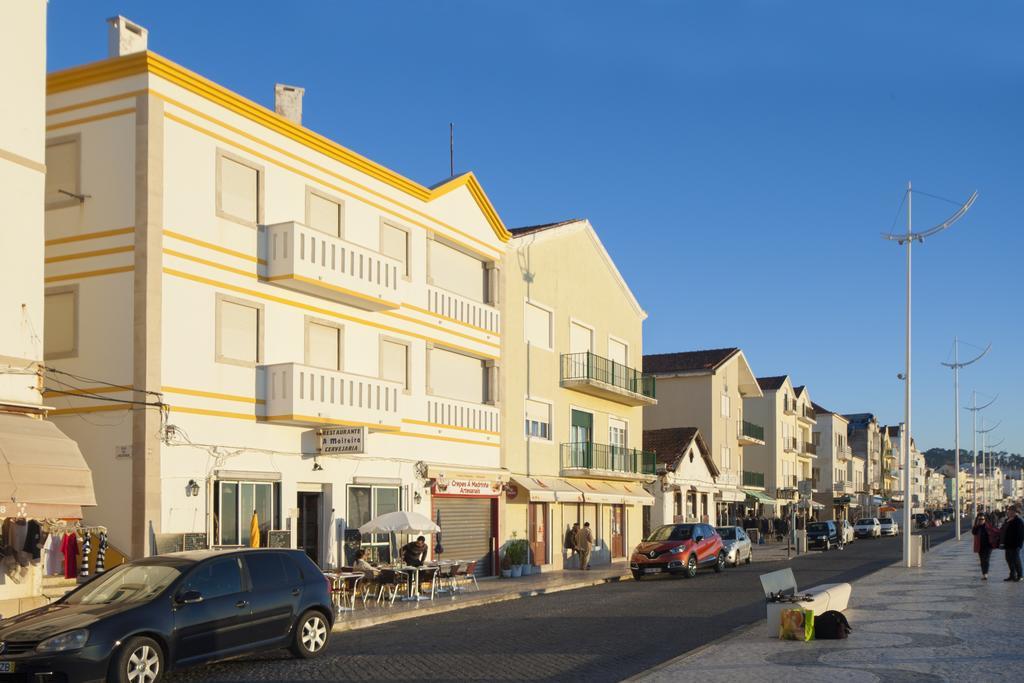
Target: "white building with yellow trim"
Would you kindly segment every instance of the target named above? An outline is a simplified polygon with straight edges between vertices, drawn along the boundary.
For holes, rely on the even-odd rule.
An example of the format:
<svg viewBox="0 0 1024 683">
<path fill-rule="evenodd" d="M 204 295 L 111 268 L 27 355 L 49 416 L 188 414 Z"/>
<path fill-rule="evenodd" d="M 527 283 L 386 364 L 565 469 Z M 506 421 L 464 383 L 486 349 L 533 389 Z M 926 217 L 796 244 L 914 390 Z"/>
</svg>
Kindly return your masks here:
<svg viewBox="0 0 1024 683">
<path fill-rule="evenodd" d="M 574 523 L 590 523 L 595 542 L 591 565 L 623 560 L 642 538 L 644 522 L 655 499 L 642 486 L 656 478 L 655 454 L 643 451 L 643 406 L 656 404 L 654 380 L 637 369 L 642 361 L 642 324 L 646 315 L 587 220 L 572 220 L 514 230 L 504 274 L 506 300 L 502 408 L 504 426 L 503 463 L 513 476 L 505 507 L 507 538 L 528 539 L 531 564 L 554 569 L 578 568 L 565 540 Z"/>
<path fill-rule="evenodd" d="M 500 419 L 496 396 L 502 325 L 498 305 L 499 267 L 510 236 L 472 173 L 427 188 L 301 126 L 301 89 L 278 87 L 277 114 L 146 49 L 146 31 L 119 17 L 111 25 L 115 54 L 106 60 L 50 74 L 48 83 L 46 255 L 47 325 L 63 332 L 48 345 L 48 363 L 73 374 L 50 388 L 58 421 L 81 445 L 96 476 L 97 507 L 88 513 L 108 523 L 112 541 L 136 556 L 185 543 L 184 534 L 207 534 L 188 540 L 228 546 L 247 543 L 253 510 L 272 539 L 304 548 L 325 567 L 348 563 L 357 541 L 384 553 L 385 538 L 357 539 L 353 530 L 372 516 L 398 508 L 444 518 L 446 556 L 478 561 L 487 573 L 498 534 L 498 496 L 508 477 L 500 467 Z M 354 454 L 318 454 L 318 428 L 355 427 Z M 140 403 L 167 403 L 167 411 Z"/>
</svg>

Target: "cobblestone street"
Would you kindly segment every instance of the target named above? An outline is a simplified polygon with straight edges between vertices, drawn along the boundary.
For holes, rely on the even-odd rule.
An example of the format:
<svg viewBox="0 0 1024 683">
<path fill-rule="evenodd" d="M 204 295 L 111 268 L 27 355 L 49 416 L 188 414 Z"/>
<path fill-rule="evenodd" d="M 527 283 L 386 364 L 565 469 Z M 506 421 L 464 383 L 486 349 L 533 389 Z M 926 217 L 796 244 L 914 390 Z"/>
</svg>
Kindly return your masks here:
<svg viewBox="0 0 1024 683">
<path fill-rule="evenodd" d="M 379 681 L 410 680 L 567 680 L 616 681 L 639 673 L 763 617 L 763 598 L 758 575 L 791 565 L 801 586 L 841 580 L 852 580 L 878 570 L 899 558 L 899 539 L 859 540 L 843 552 L 815 553 L 790 561 L 760 562 L 726 570 L 722 575 L 703 571 L 695 580 L 660 578 L 639 583 L 629 581 L 473 608 L 334 635 L 327 654 L 314 662 L 294 661 L 281 651 L 184 671 L 168 677 L 170 683 L 193 681 L 303 681 L 326 680 Z M 934 544 L 952 536 L 952 526 L 930 530 Z"/>
</svg>

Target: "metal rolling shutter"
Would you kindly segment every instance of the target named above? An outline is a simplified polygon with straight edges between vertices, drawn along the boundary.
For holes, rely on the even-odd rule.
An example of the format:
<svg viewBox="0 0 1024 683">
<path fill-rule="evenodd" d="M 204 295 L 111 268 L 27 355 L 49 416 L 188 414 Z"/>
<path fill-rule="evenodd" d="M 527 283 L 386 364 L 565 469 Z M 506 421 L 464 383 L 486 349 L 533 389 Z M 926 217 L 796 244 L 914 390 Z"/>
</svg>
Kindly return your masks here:
<svg viewBox="0 0 1024 683">
<path fill-rule="evenodd" d="M 491 514 L 491 499 L 483 498 L 449 498 L 435 497 L 433 501 L 435 510 L 441 514 L 443 557 L 454 560 L 477 561 L 476 576 L 491 576 L 491 539 L 492 535 Z"/>
</svg>

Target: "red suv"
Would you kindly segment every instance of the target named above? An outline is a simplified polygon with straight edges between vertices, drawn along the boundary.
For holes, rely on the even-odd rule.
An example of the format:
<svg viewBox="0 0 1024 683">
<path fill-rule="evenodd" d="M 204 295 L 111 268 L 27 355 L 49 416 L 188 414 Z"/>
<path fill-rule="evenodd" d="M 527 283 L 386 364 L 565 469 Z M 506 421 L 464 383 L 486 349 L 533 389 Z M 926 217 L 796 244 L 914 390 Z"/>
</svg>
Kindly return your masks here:
<svg viewBox="0 0 1024 683">
<path fill-rule="evenodd" d="M 660 573 L 681 574 L 691 578 L 695 576 L 699 567 L 711 565 L 717 573 L 725 569 L 726 559 L 722 540 L 714 527 L 706 524 L 673 524 L 659 527 L 643 542 L 637 546 L 632 556 L 630 564 L 634 580 L 639 580 L 645 576 Z"/>
</svg>

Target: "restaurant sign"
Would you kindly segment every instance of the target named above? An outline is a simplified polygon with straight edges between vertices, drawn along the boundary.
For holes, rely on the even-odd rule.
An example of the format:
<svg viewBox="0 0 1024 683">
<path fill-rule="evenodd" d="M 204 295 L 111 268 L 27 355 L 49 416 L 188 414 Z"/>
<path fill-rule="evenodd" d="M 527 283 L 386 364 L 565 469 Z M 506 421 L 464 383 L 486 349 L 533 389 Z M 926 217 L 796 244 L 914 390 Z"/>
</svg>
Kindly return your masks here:
<svg viewBox="0 0 1024 683">
<path fill-rule="evenodd" d="M 452 478 L 440 478 L 435 481 L 434 490 L 435 494 L 454 496 L 496 496 L 500 493 L 502 486 L 500 482 L 486 479 Z"/>
<path fill-rule="evenodd" d="M 354 426 L 352 427 L 334 427 L 317 429 L 317 452 L 324 455 L 335 454 L 360 454 L 365 452 L 365 444 L 366 428 L 362 426 Z"/>
</svg>

